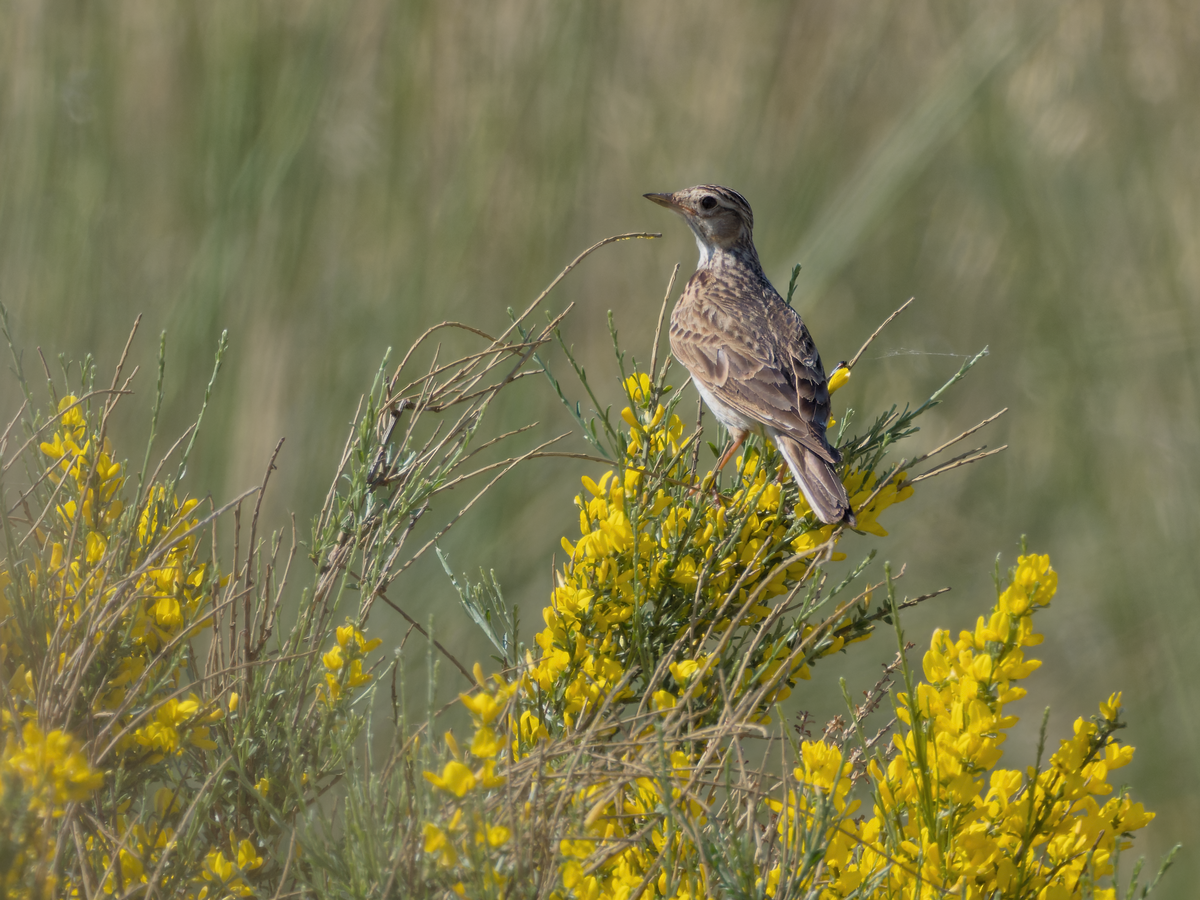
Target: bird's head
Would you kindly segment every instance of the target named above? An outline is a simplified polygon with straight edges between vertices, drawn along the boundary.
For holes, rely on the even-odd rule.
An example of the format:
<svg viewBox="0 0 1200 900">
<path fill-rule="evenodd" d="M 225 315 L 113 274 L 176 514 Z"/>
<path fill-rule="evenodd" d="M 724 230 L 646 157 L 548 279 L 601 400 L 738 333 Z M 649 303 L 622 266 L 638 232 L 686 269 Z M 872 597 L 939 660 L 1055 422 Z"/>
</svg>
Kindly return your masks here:
<svg viewBox="0 0 1200 900">
<path fill-rule="evenodd" d="M 705 266 L 710 260 L 726 251 L 757 260 L 752 238 L 753 214 L 747 201 L 740 193 L 725 187 L 714 185 L 700 185 L 671 193 L 646 193 L 646 198 L 681 215 L 694 233 L 700 250 L 700 267 Z"/>
</svg>

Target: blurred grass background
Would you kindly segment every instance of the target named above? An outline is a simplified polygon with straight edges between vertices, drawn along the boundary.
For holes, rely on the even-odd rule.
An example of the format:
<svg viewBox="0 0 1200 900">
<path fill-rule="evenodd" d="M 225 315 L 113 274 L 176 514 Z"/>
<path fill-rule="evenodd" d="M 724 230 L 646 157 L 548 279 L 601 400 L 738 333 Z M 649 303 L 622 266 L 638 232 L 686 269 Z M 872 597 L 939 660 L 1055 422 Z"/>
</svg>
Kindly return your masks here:
<svg viewBox="0 0 1200 900">
<path fill-rule="evenodd" d="M 0 6 L 0 286 L 29 372 L 41 370 L 33 348 L 78 358 L 90 350 L 110 369 L 138 312 L 146 315 L 134 352 L 143 400 L 126 404 L 117 439 L 130 459 L 141 453 L 159 330 L 168 330 L 167 435 L 192 421 L 222 328 L 233 342 L 189 475 L 192 492 L 225 498 L 259 481 L 275 440 L 288 437 L 268 500 L 269 521 L 282 528 L 291 509 L 306 523 L 319 507 L 357 401 L 388 345 L 403 349 L 428 325 L 452 317 L 496 333 L 581 249 L 612 232 L 662 230 L 664 239 L 606 247 L 564 282 L 551 307 L 578 303 L 565 328 L 596 382 L 617 401 L 604 311 L 612 308 L 628 349 L 642 360 L 672 264 L 691 272 L 696 252 L 684 225 L 640 196 L 706 181 L 735 186 L 754 204 L 759 252 L 778 286 L 803 262 L 797 301 L 829 363 L 850 356 L 880 320 L 911 295 L 917 304 L 886 331 L 837 400 L 867 416 L 892 403 L 921 398 L 983 344 L 993 351 L 916 438 L 925 450 L 1004 405 L 1011 410 L 983 439 L 1011 445 L 1000 457 L 933 481 L 887 519 L 893 538 L 852 538 L 847 551 L 909 562 L 904 587 L 911 596 L 949 583 L 955 590 L 908 619 L 909 637 L 922 646 L 934 625 L 969 626 L 990 601 L 993 556 L 1012 560 L 1020 533 L 1060 569 L 1060 600 L 1039 622 L 1049 637 L 1030 703 L 1051 702 L 1054 736 L 1112 691 L 1124 688 L 1136 764 L 1116 776 L 1161 816 L 1137 850 L 1156 855 L 1178 840 L 1187 846 L 1162 895 L 1185 898 L 1200 875 L 1200 765 L 1198 568 L 1200 421 L 1200 7 L 1186 2 L 879 2 L 608 4 L 413 2 L 9 2 Z M 579 463 L 549 461 L 517 471 L 445 545 L 456 568 L 493 567 L 534 633 L 559 534 L 574 534 Z M 435 562 L 415 574 L 399 599 L 418 620 L 431 614 L 468 662 L 487 657 Z M 496 424 L 540 419 L 542 438 L 571 424 L 542 380 L 529 378 L 502 397 Z M 841 670 L 831 664 L 796 699 L 817 706 Z M 5 378 L 0 412 L 16 409 L 15 381 Z M 853 669 L 855 690 L 875 680 L 869 669 Z"/>
</svg>

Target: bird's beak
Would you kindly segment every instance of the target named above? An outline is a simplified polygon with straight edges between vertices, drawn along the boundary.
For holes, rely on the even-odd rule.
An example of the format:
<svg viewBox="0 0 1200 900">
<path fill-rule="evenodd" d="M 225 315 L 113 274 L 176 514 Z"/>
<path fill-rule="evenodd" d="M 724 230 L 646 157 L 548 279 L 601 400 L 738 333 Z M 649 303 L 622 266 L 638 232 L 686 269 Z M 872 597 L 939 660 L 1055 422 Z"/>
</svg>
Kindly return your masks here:
<svg viewBox="0 0 1200 900">
<path fill-rule="evenodd" d="M 677 212 L 681 212 L 681 206 L 675 201 L 674 194 L 668 193 L 647 193 L 643 196 L 659 205 Z"/>
</svg>

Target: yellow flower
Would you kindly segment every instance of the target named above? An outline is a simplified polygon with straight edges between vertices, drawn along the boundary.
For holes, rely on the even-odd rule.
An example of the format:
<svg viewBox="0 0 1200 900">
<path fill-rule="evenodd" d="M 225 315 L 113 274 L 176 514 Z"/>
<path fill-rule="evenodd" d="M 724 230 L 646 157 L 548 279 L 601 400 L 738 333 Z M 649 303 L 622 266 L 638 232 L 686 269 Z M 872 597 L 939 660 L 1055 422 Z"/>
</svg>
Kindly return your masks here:
<svg viewBox="0 0 1200 900">
<path fill-rule="evenodd" d="M 33 796 L 32 807 L 44 812 L 69 801 L 83 801 L 104 784 L 103 775 L 90 768 L 79 741 L 67 733 L 57 729 L 46 733 L 30 721 L 21 729 L 21 740 L 17 741 L 15 732 L 9 731 L 3 753 L 3 769 L 16 775 Z"/>
<path fill-rule="evenodd" d="M 461 798 L 475 787 L 476 783 L 475 776 L 466 765 L 456 760 L 447 762 L 440 776 L 427 770 L 422 774 L 432 784 Z"/>
<path fill-rule="evenodd" d="M 351 624 L 336 628 L 336 639 L 339 646 L 344 648 L 352 644 L 360 654 L 367 654 L 382 644 L 382 639 L 377 638 L 368 641 L 363 633 Z"/>
<path fill-rule="evenodd" d="M 319 697 L 323 697 L 326 703 L 330 705 L 337 703 L 340 699 L 342 694 L 342 688 L 336 676 L 331 673 L 327 673 L 324 677 L 325 684 L 317 686 L 316 690 Z"/>
<path fill-rule="evenodd" d="M 183 623 L 182 609 L 178 600 L 172 596 L 163 596 L 154 604 L 154 615 L 158 625 L 170 631 L 178 629 Z"/>
<path fill-rule="evenodd" d="M 346 686 L 352 688 L 360 686 L 371 681 L 373 677 L 370 673 L 363 673 L 362 662 L 359 658 L 351 661 L 346 678 Z"/>
<path fill-rule="evenodd" d="M 324 664 L 327 669 L 334 671 L 341 669 L 344 663 L 342 655 L 342 647 L 339 645 L 330 649 L 322 658 Z"/>
<path fill-rule="evenodd" d="M 424 841 L 424 852 L 439 854 L 439 865 L 445 868 L 452 867 L 457 861 L 457 854 L 446 832 L 431 822 L 426 822 L 423 827 Z"/>
<path fill-rule="evenodd" d="M 482 720 L 483 724 L 489 724 L 504 710 L 508 699 L 506 696 L 499 696 L 485 691 L 473 695 L 463 694 L 458 695 L 464 706 Z"/>
<path fill-rule="evenodd" d="M 486 843 L 493 848 L 503 846 L 511 837 L 511 830 L 502 825 L 493 825 L 488 827 L 476 836 L 476 843 Z"/>
<path fill-rule="evenodd" d="M 595 848 L 595 842 L 588 840 L 576 840 L 564 839 L 560 841 L 559 848 L 561 854 L 567 857 L 577 859 L 587 859 L 593 852 Z"/>
<path fill-rule="evenodd" d="M 660 711 L 674 708 L 678 702 L 678 698 L 670 692 L 665 690 L 660 690 L 653 693 L 652 698 L 655 709 Z"/>
<path fill-rule="evenodd" d="M 221 850 L 213 850 L 206 856 L 203 876 L 206 880 L 227 883 L 234 873 L 234 867 L 232 861 L 226 860 Z"/>
<path fill-rule="evenodd" d="M 548 738 L 548 732 L 541 720 L 529 710 L 524 710 L 521 715 L 518 731 L 521 741 L 527 744 L 533 744 L 538 740 Z"/>
<path fill-rule="evenodd" d="M 704 664 L 705 660 L 701 659 L 685 659 L 670 663 L 669 668 L 671 673 L 680 687 L 685 687 L 696 675 Z"/>
<path fill-rule="evenodd" d="M 209 738 L 210 728 L 203 726 L 192 728 L 189 738 L 189 743 L 193 746 L 207 750 L 213 750 L 217 749 L 217 744 Z"/>
<path fill-rule="evenodd" d="M 134 739 L 140 745 L 155 752 L 151 758 L 156 761 L 178 750 L 181 742 L 180 727 L 195 720 L 200 712 L 200 702 L 192 695 L 186 700 L 170 699 L 159 705 L 151 721 L 134 732 Z M 205 749 L 215 749 L 216 744 L 208 739 L 209 729 L 198 725 L 188 730 L 188 738 L 191 743 Z M 211 718 L 206 716 L 201 722 Z"/>
<path fill-rule="evenodd" d="M 652 383 L 649 375 L 644 373 L 637 373 L 626 378 L 624 384 L 626 392 L 632 402 L 642 406 L 648 405 L 650 399 Z"/>
<path fill-rule="evenodd" d="M 239 844 L 237 848 L 237 867 L 243 871 L 248 871 L 258 868 L 262 865 L 263 860 L 250 840 L 244 839 Z"/>
<path fill-rule="evenodd" d="M 506 776 L 496 774 L 496 766 L 495 761 L 491 759 L 487 759 L 480 770 L 475 774 L 480 784 L 486 789 L 491 789 L 503 785 L 506 781 Z"/>
<path fill-rule="evenodd" d="M 475 733 L 471 746 L 471 753 L 477 757 L 484 758 L 492 757 L 503 748 L 504 744 L 498 737 L 493 729 L 487 726 L 481 726 Z"/>
<path fill-rule="evenodd" d="M 827 791 L 832 791 L 836 783 L 849 773 L 843 771 L 842 757 L 840 749 L 822 741 L 804 741 L 801 748 L 804 767 L 795 769 L 794 776 L 799 780 L 803 780 Z"/>
<path fill-rule="evenodd" d="M 93 566 L 97 564 L 103 557 L 107 548 L 107 542 L 103 535 L 93 531 L 88 533 L 85 543 L 85 558 L 88 565 Z"/>
<path fill-rule="evenodd" d="M 1108 700 L 1100 704 L 1100 714 L 1106 720 L 1114 722 L 1118 720 L 1121 706 L 1121 691 L 1110 695 Z"/>
</svg>

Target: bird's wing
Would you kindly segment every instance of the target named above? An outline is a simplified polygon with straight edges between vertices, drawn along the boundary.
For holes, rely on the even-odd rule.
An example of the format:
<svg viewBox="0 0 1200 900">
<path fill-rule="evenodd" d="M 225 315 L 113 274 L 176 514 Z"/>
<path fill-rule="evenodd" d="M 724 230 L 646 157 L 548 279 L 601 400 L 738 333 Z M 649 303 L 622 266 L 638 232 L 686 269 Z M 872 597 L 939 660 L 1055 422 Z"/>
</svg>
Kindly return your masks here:
<svg viewBox="0 0 1200 900">
<path fill-rule="evenodd" d="M 672 315 L 670 335 L 672 349 L 677 358 L 721 402 L 748 419 L 775 427 L 832 464 L 840 461 L 840 455 L 825 439 L 825 424 L 829 418 L 830 403 L 826 377 L 812 338 L 798 315 L 776 295 L 773 302 L 763 294 L 763 303 L 747 303 L 741 291 L 738 303 L 729 303 L 717 284 L 691 283 Z"/>
</svg>

